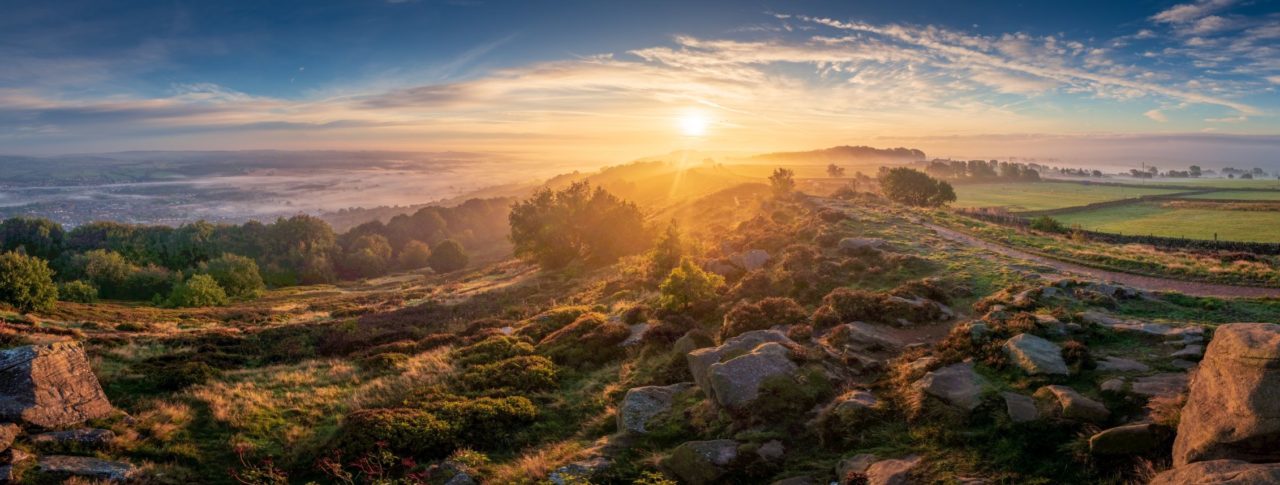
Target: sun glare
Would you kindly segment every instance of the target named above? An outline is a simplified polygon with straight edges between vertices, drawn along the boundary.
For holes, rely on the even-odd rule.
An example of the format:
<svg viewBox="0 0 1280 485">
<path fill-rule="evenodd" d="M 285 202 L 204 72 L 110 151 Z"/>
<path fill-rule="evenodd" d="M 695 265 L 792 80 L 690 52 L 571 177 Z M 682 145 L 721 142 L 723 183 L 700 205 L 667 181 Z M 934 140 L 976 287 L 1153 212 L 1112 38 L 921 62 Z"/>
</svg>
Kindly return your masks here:
<svg viewBox="0 0 1280 485">
<path fill-rule="evenodd" d="M 687 113 L 679 120 L 679 124 L 682 134 L 686 136 L 702 136 L 706 134 L 707 129 L 709 122 L 705 116 L 700 113 Z"/>
</svg>

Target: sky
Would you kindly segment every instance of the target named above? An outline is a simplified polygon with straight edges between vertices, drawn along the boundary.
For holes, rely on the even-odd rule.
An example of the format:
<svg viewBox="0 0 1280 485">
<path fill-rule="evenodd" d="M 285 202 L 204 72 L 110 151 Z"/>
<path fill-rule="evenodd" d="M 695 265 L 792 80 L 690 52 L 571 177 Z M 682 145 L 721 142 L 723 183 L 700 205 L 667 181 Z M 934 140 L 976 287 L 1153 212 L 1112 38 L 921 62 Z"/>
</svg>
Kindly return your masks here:
<svg viewBox="0 0 1280 485">
<path fill-rule="evenodd" d="M 308 149 L 466 151 L 562 162 L 608 164 L 678 150 L 753 152 L 814 149 L 840 144 L 923 148 L 930 156 L 1038 158 L 1081 161 L 1280 165 L 1280 0 L 959 2 L 947 1 L 602 1 L 376 0 L 352 1 L 0 1 L 0 153 L 37 155 L 138 150 Z"/>
</svg>

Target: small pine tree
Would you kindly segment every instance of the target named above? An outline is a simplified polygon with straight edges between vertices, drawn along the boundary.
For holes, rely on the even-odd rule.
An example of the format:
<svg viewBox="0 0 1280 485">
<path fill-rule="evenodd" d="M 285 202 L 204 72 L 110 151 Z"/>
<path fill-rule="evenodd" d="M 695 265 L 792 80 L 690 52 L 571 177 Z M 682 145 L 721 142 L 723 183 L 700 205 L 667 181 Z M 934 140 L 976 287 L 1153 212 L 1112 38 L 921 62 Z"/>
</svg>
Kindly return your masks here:
<svg viewBox="0 0 1280 485">
<path fill-rule="evenodd" d="M 707 272 L 700 268 L 686 257 L 670 273 L 660 286 L 660 305 L 667 310 L 683 312 L 697 312 L 709 306 L 714 305 L 718 291 L 724 284 L 724 280 L 721 276 Z"/>
<path fill-rule="evenodd" d="M 684 255 L 684 249 L 677 223 L 673 219 L 660 238 L 652 253 L 650 263 L 650 273 L 656 278 L 670 273 L 680 262 Z"/>
<path fill-rule="evenodd" d="M 432 269 L 438 273 L 447 273 L 459 270 L 465 268 L 469 262 L 469 258 L 460 244 L 452 240 L 445 240 L 438 244 L 428 259 L 428 264 Z"/>
</svg>

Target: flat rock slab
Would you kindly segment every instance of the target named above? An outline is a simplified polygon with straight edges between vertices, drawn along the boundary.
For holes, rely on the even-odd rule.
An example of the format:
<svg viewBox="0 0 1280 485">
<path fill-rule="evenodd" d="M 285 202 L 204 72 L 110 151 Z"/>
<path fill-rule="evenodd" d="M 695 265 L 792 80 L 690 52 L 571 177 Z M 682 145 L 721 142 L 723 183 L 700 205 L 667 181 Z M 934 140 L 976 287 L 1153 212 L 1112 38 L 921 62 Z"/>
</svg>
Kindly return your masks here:
<svg viewBox="0 0 1280 485">
<path fill-rule="evenodd" d="M 1150 485 L 1224 484 L 1235 485 L 1272 485 L 1280 482 L 1280 463 L 1257 464 L 1236 460 L 1214 460 L 1194 463 L 1182 466 L 1160 473 L 1150 483 Z"/>
<path fill-rule="evenodd" d="M 1069 370 L 1061 354 L 1061 348 L 1052 342 L 1032 334 L 1023 333 L 1007 340 L 1003 348 L 1005 352 L 1013 361 L 1017 365 L 1030 375 L 1056 375 L 1065 376 L 1069 374 Z"/>
<path fill-rule="evenodd" d="M 648 432 L 645 426 L 650 420 L 670 410 L 676 395 L 693 387 L 693 383 L 680 383 L 667 386 L 648 386 L 635 388 L 628 390 L 619 406 L 617 416 L 619 429 L 625 432 L 643 434 Z"/>
<path fill-rule="evenodd" d="M 1011 392 L 1003 392 L 1001 395 L 1006 405 L 1006 410 L 1011 420 L 1015 423 L 1022 423 L 1035 421 L 1039 419 L 1039 412 L 1036 406 L 1034 399 L 1029 396 Z"/>
<path fill-rule="evenodd" d="M 89 420 L 108 416 L 113 410 L 90 366 L 88 358 L 79 344 L 72 342 L 58 342 L 53 344 L 26 346 L 0 351 L 0 420 L 19 421 L 47 428 L 56 428 L 74 425 Z"/>
<path fill-rule="evenodd" d="M 1150 397 L 1160 397 L 1175 396 L 1185 391 L 1188 385 L 1188 373 L 1162 373 L 1149 376 L 1139 377 L 1133 380 L 1130 390 L 1135 394 Z"/>
<path fill-rule="evenodd" d="M 122 482 L 130 479 L 136 474 L 137 470 L 132 464 L 103 460 L 89 457 L 56 455 L 41 457 L 37 466 L 42 473 L 58 475 L 69 475 L 114 482 Z"/>
<path fill-rule="evenodd" d="M 747 411 L 760 395 L 760 390 L 767 380 L 774 378 L 792 378 L 800 368 L 790 360 L 791 352 L 781 344 L 770 342 L 757 347 L 749 353 L 709 366 L 708 373 L 710 395 L 717 404 L 729 409 L 739 411 Z"/>
<path fill-rule="evenodd" d="M 1092 436 L 1089 441 L 1090 452 L 1095 455 L 1124 455 L 1144 453 L 1152 450 L 1159 446 L 1161 439 L 1151 424 L 1143 423 L 1116 427 L 1104 430 Z"/>
<path fill-rule="evenodd" d="M 981 404 L 983 393 L 989 384 L 987 380 L 976 372 L 972 362 L 962 362 L 926 373 L 921 379 L 915 382 L 913 386 L 917 391 L 939 399 L 947 404 L 965 411 L 971 411 Z"/>
<path fill-rule="evenodd" d="M 1103 372 L 1148 372 L 1150 367 L 1138 361 L 1130 359 L 1118 357 L 1107 357 L 1098 360 L 1096 370 Z"/>
<path fill-rule="evenodd" d="M 115 440 L 115 435 L 111 430 L 91 428 L 42 433 L 32 437 L 32 442 L 37 445 L 54 446 L 70 446 L 96 448 L 105 447 Z"/>
<path fill-rule="evenodd" d="M 1101 403 L 1083 396 L 1070 387 L 1059 385 L 1051 385 L 1040 388 L 1036 393 L 1036 397 L 1051 398 L 1055 400 L 1059 408 L 1061 417 L 1068 419 L 1099 423 L 1106 421 L 1110 415 L 1109 410 Z"/>
</svg>

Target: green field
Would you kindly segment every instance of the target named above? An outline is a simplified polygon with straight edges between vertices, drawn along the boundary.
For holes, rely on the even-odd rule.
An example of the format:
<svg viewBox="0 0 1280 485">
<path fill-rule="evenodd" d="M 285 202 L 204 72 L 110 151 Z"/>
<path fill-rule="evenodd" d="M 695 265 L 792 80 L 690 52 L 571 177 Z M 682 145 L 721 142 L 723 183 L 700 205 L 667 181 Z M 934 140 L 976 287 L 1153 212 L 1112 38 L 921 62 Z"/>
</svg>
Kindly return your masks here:
<svg viewBox="0 0 1280 485">
<path fill-rule="evenodd" d="M 1137 179 L 1124 177 L 1105 179 L 1107 182 L 1131 184 L 1188 186 L 1225 189 L 1240 188 L 1257 188 L 1280 189 L 1280 181 L 1272 177 L 1253 179 L 1199 178 L 1173 178 L 1151 179 Z"/>
<path fill-rule="evenodd" d="M 981 207 L 1004 207 L 1013 212 L 1046 210 L 1085 205 L 1094 203 L 1148 195 L 1157 195 L 1175 193 L 1180 190 L 1153 188 L 1137 188 L 1057 182 L 1043 182 L 1039 183 L 1011 183 L 963 184 L 954 186 L 957 196 L 956 207 L 966 208 Z"/>
<path fill-rule="evenodd" d="M 1178 209 L 1166 208 L 1154 203 L 1141 203 L 1059 215 L 1054 217 L 1066 225 L 1078 225 L 1086 230 L 1133 235 L 1150 235 L 1212 240 L 1216 236 L 1221 240 L 1256 242 L 1280 242 L 1280 212 L 1262 211 L 1230 211 L 1199 209 Z"/>
<path fill-rule="evenodd" d="M 1280 191 L 1239 191 L 1223 190 L 1187 196 L 1186 198 L 1193 199 L 1216 199 L 1229 200 L 1262 201 L 1280 201 Z"/>
</svg>

